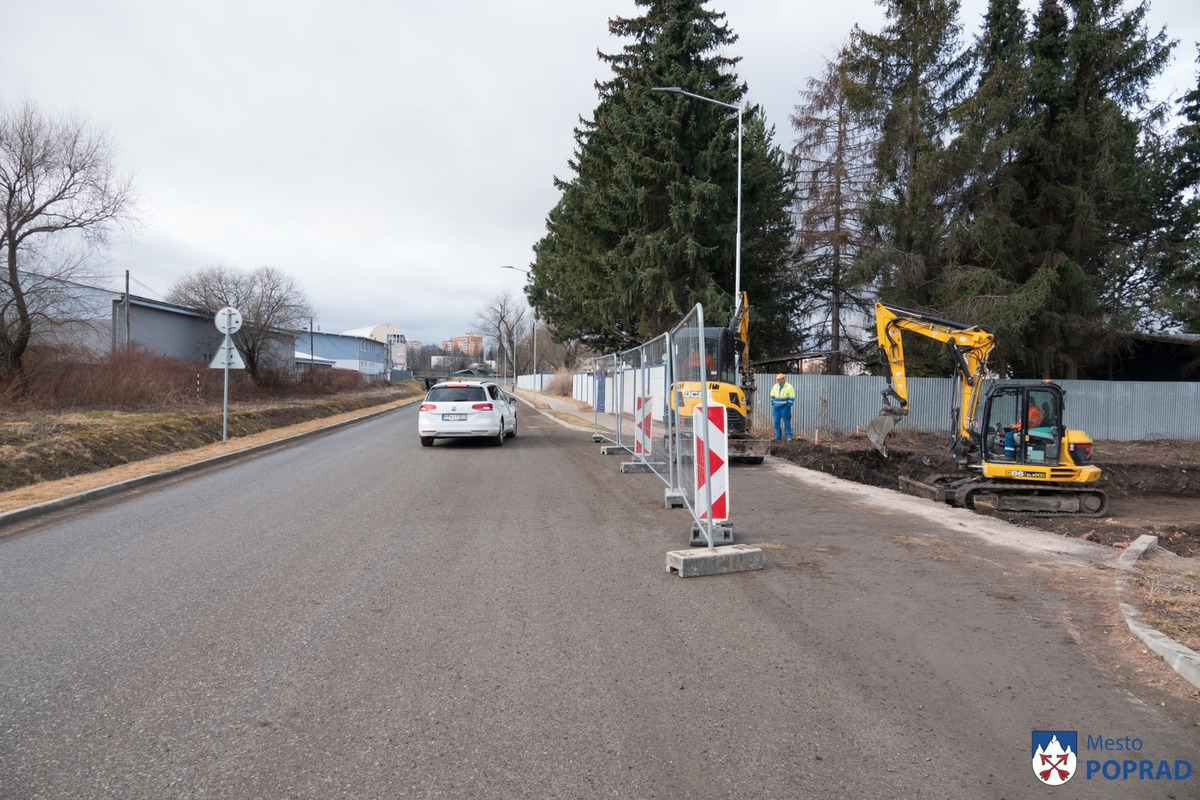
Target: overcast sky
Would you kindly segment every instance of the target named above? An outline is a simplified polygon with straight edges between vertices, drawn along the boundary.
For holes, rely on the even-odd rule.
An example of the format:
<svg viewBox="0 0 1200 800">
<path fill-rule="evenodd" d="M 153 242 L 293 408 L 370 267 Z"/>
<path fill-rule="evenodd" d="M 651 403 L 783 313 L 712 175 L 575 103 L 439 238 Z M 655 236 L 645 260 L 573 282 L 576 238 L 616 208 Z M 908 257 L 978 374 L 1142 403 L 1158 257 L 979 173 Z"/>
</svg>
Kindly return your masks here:
<svg viewBox="0 0 1200 800">
<path fill-rule="evenodd" d="M 109 131 L 121 149 L 119 166 L 139 184 L 140 233 L 105 254 L 113 288 L 120 288 L 129 269 L 134 293 L 160 299 L 177 279 L 207 266 L 276 266 L 296 278 L 317 310 L 320 329 L 335 332 L 382 323 L 396 324 L 411 338 L 433 343 L 470 330 L 487 301 L 506 289 L 518 296 L 526 276 L 499 266 L 528 268 L 557 195 L 551 178 L 566 175 L 577 119 L 591 116 L 597 101 L 594 84 L 610 74 L 595 52 L 617 53 L 622 43 L 608 35 L 608 19 L 639 13 L 632 0 L 461 0 L 455 3 L 367 0 L 42 0 L 6 3 L 0 26 L 0 101 L 10 106 L 28 97 L 47 112 L 75 115 Z M 853 24 L 877 31 L 883 16 L 872 0 L 716 0 L 707 7 L 726 12 L 751 102 L 762 103 L 780 146 L 791 147 L 790 115 L 800 89 L 845 39 Z M 1180 93 L 1195 83 L 1195 42 L 1200 39 L 1200 4 L 1193 0 L 1153 0 L 1151 25 L 1182 41 L 1160 90 Z M 986 0 L 964 0 L 963 22 L 969 36 L 977 29 Z"/>
</svg>

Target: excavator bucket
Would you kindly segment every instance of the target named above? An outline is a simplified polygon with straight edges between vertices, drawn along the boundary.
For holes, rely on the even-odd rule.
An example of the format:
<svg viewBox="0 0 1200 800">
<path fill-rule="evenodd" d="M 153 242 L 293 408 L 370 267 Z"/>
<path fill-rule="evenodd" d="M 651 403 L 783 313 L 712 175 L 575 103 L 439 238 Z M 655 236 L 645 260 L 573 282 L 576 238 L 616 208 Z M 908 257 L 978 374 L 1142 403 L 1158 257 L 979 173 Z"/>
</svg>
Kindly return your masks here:
<svg viewBox="0 0 1200 800">
<path fill-rule="evenodd" d="M 886 458 L 888 454 L 886 443 L 887 437 L 896 426 L 898 419 L 894 415 L 883 413 L 874 418 L 867 427 L 867 434 L 869 439 L 879 452 Z"/>
</svg>

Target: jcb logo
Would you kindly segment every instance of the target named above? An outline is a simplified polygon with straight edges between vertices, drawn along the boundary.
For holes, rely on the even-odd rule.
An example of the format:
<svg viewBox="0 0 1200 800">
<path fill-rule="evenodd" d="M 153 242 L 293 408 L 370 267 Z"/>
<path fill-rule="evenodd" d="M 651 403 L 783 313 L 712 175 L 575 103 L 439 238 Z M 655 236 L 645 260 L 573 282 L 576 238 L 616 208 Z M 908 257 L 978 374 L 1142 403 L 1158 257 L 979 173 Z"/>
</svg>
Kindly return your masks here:
<svg viewBox="0 0 1200 800">
<path fill-rule="evenodd" d="M 701 396 L 701 392 L 698 390 L 682 390 L 681 393 L 682 397 L 686 399 L 699 399 Z"/>
</svg>

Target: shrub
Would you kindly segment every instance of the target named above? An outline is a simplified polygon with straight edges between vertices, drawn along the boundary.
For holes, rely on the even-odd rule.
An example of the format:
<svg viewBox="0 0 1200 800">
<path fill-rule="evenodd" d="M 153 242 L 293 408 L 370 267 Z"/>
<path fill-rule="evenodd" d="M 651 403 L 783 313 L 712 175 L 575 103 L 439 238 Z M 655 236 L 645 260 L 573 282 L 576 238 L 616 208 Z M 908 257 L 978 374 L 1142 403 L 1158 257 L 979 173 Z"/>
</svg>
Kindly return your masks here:
<svg viewBox="0 0 1200 800">
<path fill-rule="evenodd" d="M 555 372 L 554 376 L 544 388 L 544 392 L 555 396 L 568 397 L 572 397 L 573 387 L 573 372 L 564 368 L 560 368 Z"/>
<path fill-rule="evenodd" d="M 224 371 L 210 368 L 206 363 L 185 361 L 151 353 L 137 346 L 123 349 L 99 358 L 58 348 L 30 348 L 25 359 L 25 382 L 19 387 L 0 387 L 0 405 L 9 408 L 24 407 L 50 411 L 82 408 L 133 409 L 199 406 L 222 402 L 224 394 Z M 259 384 L 251 383 L 244 370 L 229 370 L 229 397 L 231 401 L 278 398 L 302 395 L 327 395 L 356 392 L 368 387 L 361 374 L 351 370 L 326 370 L 311 376 L 295 376 L 285 371 L 262 371 Z"/>
</svg>

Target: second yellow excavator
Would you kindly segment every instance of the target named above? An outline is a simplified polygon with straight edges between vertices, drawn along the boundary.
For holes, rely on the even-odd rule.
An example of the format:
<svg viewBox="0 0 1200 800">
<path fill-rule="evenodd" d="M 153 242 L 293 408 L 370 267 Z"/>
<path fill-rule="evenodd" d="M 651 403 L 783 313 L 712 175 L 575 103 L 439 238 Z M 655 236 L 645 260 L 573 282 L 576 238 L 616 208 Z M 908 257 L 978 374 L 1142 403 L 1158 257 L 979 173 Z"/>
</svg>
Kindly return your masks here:
<svg viewBox="0 0 1200 800">
<path fill-rule="evenodd" d="M 924 481 L 901 477 L 901 489 L 957 506 L 1015 513 L 1100 516 L 1107 512 L 1108 496 L 1095 485 L 1102 471 L 1091 463 L 1092 441 L 1085 432 L 1064 427 L 1064 389 L 1051 382 L 988 380 L 987 392 L 981 397 L 988 358 L 995 344 L 995 335 L 984 327 L 970 326 L 880 302 L 875 307 L 878 342 L 889 369 L 882 412 L 868 425 L 868 438 L 886 458 L 886 438 L 909 410 L 902 333 L 910 332 L 946 343 L 956 363 L 950 451 L 959 466 L 976 474 L 940 476 Z"/>
<path fill-rule="evenodd" d="M 693 411 L 701 402 L 701 391 L 708 391 L 708 402 L 718 402 L 726 406 L 729 460 L 737 463 L 762 464 L 770 442 L 756 437 L 750 428 L 755 382 L 749 358 L 749 309 L 747 292 L 737 295 L 737 306 L 729 325 L 725 328 L 707 327 L 702 331 L 705 368 L 700 370 L 700 342 L 695 338 L 682 336 L 674 355 L 677 364 L 687 365 L 694 380 L 683 380 L 672 387 L 670 409 L 683 426 L 690 426 Z"/>
</svg>

